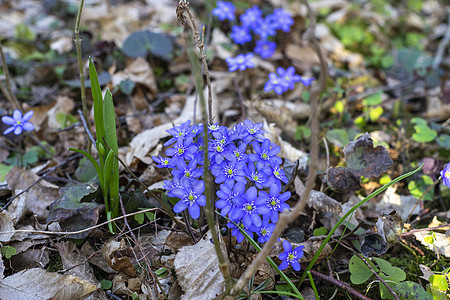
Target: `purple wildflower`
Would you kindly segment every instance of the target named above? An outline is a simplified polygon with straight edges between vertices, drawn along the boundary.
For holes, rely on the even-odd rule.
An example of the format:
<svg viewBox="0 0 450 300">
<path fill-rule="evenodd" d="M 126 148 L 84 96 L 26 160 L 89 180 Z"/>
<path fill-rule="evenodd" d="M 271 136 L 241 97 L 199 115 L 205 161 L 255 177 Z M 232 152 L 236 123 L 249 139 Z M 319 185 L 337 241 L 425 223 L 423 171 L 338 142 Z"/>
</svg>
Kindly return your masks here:
<svg viewBox="0 0 450 300">
<path fill-rule="evenodd" d="M 252 68 L 255 66 L 253 61 L 252 60 L 254 56 L 252 52 L 247 54 L 240 54 L 236 56 L 236 58 L 232 57 L 226 58 L 226 61 L 229 67 L 229 71 L 232 72 L 236 71 L 238 69 L 242 71 L 243 71 L 247 68 Z"/>
<path fill-rule="evenodd" d="M 298 261 L 303 255 L 304 253 L 302 249 L 305 247 L 303 245 L 298 247 L 293 250 L 292 251 L 292 246 L 289 241 L 285 240 L 284 240 L 282 245 L 283 245 L 284 252 L 279 255 L 279 258 L 282 262 L 279 267 L 280 270 L 284 270 L 290 265 L 295 269 L 293 270 L 299 271 L 301 268 L 300 264 Z"/>
<path fill-rule="evenodd" d="M 4 131 L 4 135 L 6 135 L 12 132 L 16 135 L 20 135 L 24 129 L 26 131 L 30 131 L 34 130 L 34 125 L 30 122 L 28 122 L 33 115 L 34 112 L 32 111 L 27 112 L 26 114 L 22 116 L 22 112 L 20 110 L 16 109 L 13 113 L 12 117 L 8 116 L 3 116 L 2 118 L 2 122 L 6 124 L 12 126 L 10 127 Z"/>
<path fill-rule="evenodd" d="M 217 3 L 217 7 L 212 10 L 212 14 L 218 17 L 220 21 L 224 21 L 226 19 L 233 21 L 235 18 L 234 11 L 235 13 L 235 7 L 232 2 L 222 1 L 218 1 Z"/>
<path fill-rule="evenodd" d="M 256 40 L 256 46 L 254 50 L 255 53 L 259 55 L 264 59 L 270 58 L 274 53 L 276 48 L 276 43 L 271 41 L 262 40 L 258 40 L 257 42 Z"/>
<path fill-rule="evenodd" d="M 443 183 L 444 185 L 450 188 L 450 163 L 447 163 L 444 168 L 440 173 L 441 177 L 442 177 Z"/>
</svg>

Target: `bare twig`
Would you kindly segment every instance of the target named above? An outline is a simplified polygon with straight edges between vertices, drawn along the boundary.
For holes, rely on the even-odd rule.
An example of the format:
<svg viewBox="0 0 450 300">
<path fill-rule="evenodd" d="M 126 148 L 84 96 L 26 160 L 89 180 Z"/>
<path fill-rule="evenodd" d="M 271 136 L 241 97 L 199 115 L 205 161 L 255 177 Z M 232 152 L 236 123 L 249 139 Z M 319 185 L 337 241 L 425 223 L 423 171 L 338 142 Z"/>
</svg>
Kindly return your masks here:
<svg viewBox="0 0 450 300">
<path fill-rule="evenodd" d="M 82 122 L 84 128 L 86 133 L 88 136 L 91 142 L 91 143 L 95 145 L 95 140 L 90 130 L 84 115 L 82 111 L 80 110 L 78 110 L 78 113 Z"/>
<path fill-rule="evenodd" d="M 78 65 L 80 80 L 80 84 L 81 98 L 83 114 L 85 119 L 87 119 L 88 113 L 87 105 L 86 101 L 85 80 L 82 58 L 81 47 L 81 42 L 79 34 L 80 22 L 83 7 L 84 3 L 84 0 L 81 0 L 78 11 L 74 31 L 75 38 L 74 41 L 75 45 L 77 54 Z M 91 142 L 92 141 L 88 140 L 88 153 L 91 153 Z"/>
<path fill-rule="evenodd" d="M 24 111 L 20 103 L 15 96 L 15 95 L 12 90 L 11 86 L 11 82 L 8 68 L 3 50 L 1 43 L 0 44 L 0 56 L 2 63 L 3 70 L 5 77 L 6 88 L 0 81 L 0 88 L 5 96 L 8 100 L 14 107 L 22 112 Z"/>
<path fill-rule="evenodd" d="M 444 55 L 445 50 L 450 41 L 450 13 L 448 13 L 447 29 L 445 33 L 444 37 L 439 44 L 438 47 L 435 58 L 433 61 L 432 67 L 433 69 L 437 69 L 437 68 L 440 64 Z"/>
<path fill-rule="evenodd" d="M 330 276 L 328 276 L 314 270 L 309 271 L 315 276 L 316 276 L 326 281 L 327 281 L 341 289 L 356 297 L 358 299 L 369 300 L 371 299 L 367 297 L 351 287 L 349 284 L 336 279 Z"/>
<path fill-rule="evenodd" d="M 313 50 L 315 51 L 319 58 L 321 71 L 319 81 L 319 85 L 314 87 L 311 92 L 311 139 L 310 146 L 311 160 L 309 173 L 305 188 L 300 200 L 290 212 L 283 212 L 280 216 L 279 220 L 269 240 L 267 241 L 262 250 L 256 257 L 241 277 L 233 288 L 231 294 L 235 296 L 242 290 L 261 264 L 263 263 L 277 240 L 287 224 L 295 220 L 303 210 L 309 197 L 310 193 L 314 186 L 318 167 L 318 142 L 319 120 L 319 96 L 321 92 L 325 91 L 328 74 L 328 68 L 324 53 L 315 37 L 315 17 L 307 1 L 302 1 L 307 8 L 310 21 L 310 26 L 305 34 Z"/>
</svg>

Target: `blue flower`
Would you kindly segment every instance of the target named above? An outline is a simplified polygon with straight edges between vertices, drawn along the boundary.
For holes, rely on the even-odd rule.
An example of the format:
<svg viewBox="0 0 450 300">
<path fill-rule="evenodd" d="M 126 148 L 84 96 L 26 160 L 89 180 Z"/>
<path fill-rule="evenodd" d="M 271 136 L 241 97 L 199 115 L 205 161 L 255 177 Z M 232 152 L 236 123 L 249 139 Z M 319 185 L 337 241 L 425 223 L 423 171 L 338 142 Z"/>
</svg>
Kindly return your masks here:
<svg viewBox="0 0 450 300">
<path fill-rule="evenodd" d="M 171 162 L 171 166 L 174 167 L 178 164 L 178 160 L 191 160 L 194 158 L 194 154 L 197 150 L 198 146 L 192 143 L 193 138 L 187 138 L 184 140 L 178 139 L 176 143 L 172 148 L 168 148 L 165 152 L 167 156 L 172 156 Z"/>
<path fill-rule="evenodd" d="M 15 135 L 20 135 L 24 129 L 26 131 L 30 131 L 34 130 L 34 125 L 30 122 L 28 122 L 33 115 L 34 112 L 32 111 L 27 112 L 23 117 L 21 111 L 16 109 L 13 113 L 12 117 L 8 116 L 3 116 L 2 118 L 2 122 L 6 124 L 12 126 L 10 127 L 4 131 L 4 135 L 6 135 L 10 133 L 10 132 L 14 132 Z"/>
<path fill-rule="evenodd" d="M 268 78 L 269 76 L 269 80 L 265 83 L 264 90 L 266 92 L 270 92 L 268 91 L 274 90 L 275 93 L 279 95 L 283 94 L 284 92 L 288 90 L 289 86 L 287 82 L 283 79 L 278 77 L 278 75 L 274 73 L 269 73 Z"/>
<path fill-rule="evenodd" d="M 289 32 L 290 30 L 290 26 L 293 25 L 294 21 L 289 13 L 281 8 L 279 8 L 274 10 L 274 12 L 266 17 L 267 18 L 273 23 L 276 29 L 280 29 L 284 31 L 285 32 Z"/>
<path fill-rule="evenodd" d="M 244 196 L 242 197 L 243 201 L 241 201 L 242 221 L 245 227 L 249 229 L 252 224 L 257 227 L 261 227 L 261 216 L 269 213 L 269 210 L 265 204 L 264 200 L 257 197 L 257 189 L 254 187 L 249 187 Z"/>
<path fill-rule="evenodd" d="M 228 145 L 226 150 L 223 154 L 225 158 L 229 161 L 245 162 L 245 164 L 248 160 L 248 156 L 245 152 L 247 148 L 247 144 L 243 143 L 242 143 L 237 147 L 232 143 Z"/>
<path fill-rule="evenodd" d="M 200 206 L 206 206 L 206 198 L 203 194 L 205 187 L 203 181 L 196 181 L 189 185 L 189 181 L 183 181 L 181 188 L 174 188 L 172 192 L 175 196 L 180 199 L 174 207 L 173 209 L 175 213 L 179 213 L 183 211 L 188 208 L 189 213 L 193 219 L 198 219 L 200 215 Z"/>
<path fill-rule="evenodd" d="M 230 35 L 230 36 L 236 44 L 244 44 L 251 41 L 252 39 L 252 37 L 248 28 L 244 26 L 239 26 L 235 25 L 233 26 L 232 27 L 232 31 Z"/>
<path fill-rule="evenodd" d="M 261 19 L 257 20 L 253 30 L 254 30 L 255 33 L 259 35 L 262 40 L 266 40 L 269 36 L 273 36 L 276 35 L 276 28 L 272 22 L 266 18 L 265 20 Z"/>
<path fill-rule="evenodd" d="M 245 167 L 245 172 L 247 176 L 251 181 L 255 183 L 255 184 L 258 189 L 262 189 L 266 184 L 268 177 L 265 173 L 260 171 L 256 170 L 255 165 L 254 163 L 249 163 L 247 167 L 246 169 Z"/>
<path fill-rule="evenodd" d="M 212 10 L 212 14 L 218 17 L 220 21 L 224 21 L 226 19 L 232 21 L 236 18 L 235 17 L 234 15 L 235 9 L 234 5 L 230 2 L 224 1 L 218 1 L 217 3 L 217 7 Z"/>
<path fill-rule="evenodd" d="M 232 229 L 232 233 L 231 231 L 232 236 L 236 237 L 237 242 L 240 243 L 244 240 L 244 236 L 241 231 L 241 229 L 246 230 L 247 233 L 251 236 L 252 236 L 252 233 L 247 230 L 243 224 L 243 223 L 244 222 L 240 221 L 237 227 L 234 223 L 230 222 L 225 225 L 229 228 Z"/>
<path fill-rule="evenodd" d="M 300 81 L 304 86 L 309 86 L 315 79 L 314 77 L 308 78 L 302 78 L 301 76 Z"/>
<path fill-rule="evenodd" d="M 265 139 L 261 145 L 257 142 L 253 142 L 253 148 L 256 153 L 248 154 L 250 162 L 256 162 L 256 169 L 260 170 L 269 165 L 274 166 L 280 165 L 282 162 L 281 158 L 275 156 L 281 151 L 281 147 L 273 143 L 271 143 L 269 139 Z"/>
<path fill-rule="evenodd" d="M 450 163 L 447 163 L 444 168 L 440 173 L 441 177 L 442 177 L 443 183 L 444 185 L 450 188 Z"/>
<path fill-rule="evenodd" d="M 288 183 L 288 180 L 284 172 L 280 167 L 281 166 L 268 166 L 264 168 L 263 167 L 263 172 L 267 174 L 268 175 L 268 179 L 266 184 L 267 186 L 271 186 L 274 184 L 278 185 L 278 186 L 281 190 L 281 182 Z"/>
<path fill-rule="evenodd" d="M 252 60 L 254 56 L 252 52 L 247 54 L 240 54 L 235 57 L 237 58 L 230 57 L 225 59 L 229 67 L 229 71 L 232 72 L 236 71 L 238 69 L 242 71 L 243 71 L 247 68 L 252 68 L 255 66 L 253 61 Z"/>
<path fill-rule="evenodd" d="M 269 240 L 270 237 L 272 233 L 275 228 L 275 224 L 273 223 L 269 223 L 269 218 L 265 218 L 267 219 L 263 219 L 263 220 L 260 227 L 252 226 L 250 230 L 257 233 L 258 237 L 258 242 L 263 243 L 264 243 Z"/>
<path fill-rule="evenodd" d="M 211 168 L 211 172 L 216 178 L 214 183 L 224 183 L 232 186 L 235 181 L 240 183 L 246 184 L 244 169 L 245 163 L 241 162 L 231 161 L 233 162 L 224 162 L 220 164 L 214 165 Z"/>
<path fill-rule="evenodd" d="M 263 125 L 262 123 L 254 123 L 247 119 L 242 123 L 243 129 L 246 129 L 245 130 L 242 137 L 243 142 L 248 144 L 250 141 L 254 140 L 261 141 L 264 139 L 264 135 L 265 131 L 262 129 Z"/>
<path fill-rule="evenodd" d="M 246 10 L 245 13 L 240 16 L 240 19 L 244 27 L 246 27 L 254 29 L 256 25 L 259 20 L 262 20 L 262 12 L 260 8 L 256 6 L 253 6 L 253 7 Z"/>
<path fill-rule="evenodd" d="M 245 184 L 238 182 L 234 185 L 221 184 L 220 189 L 215 193 L 219 198 L 215 204 L 217 208 L 221 209 L 221 213 L 223 216 L 228 215 L 231 221 L 238 222 L 242 216 L 239 212 L 241 208 L 238 206 L 240 202 L 239 201 L 240 197 L 245 193 Z"/>
<path fill-rule="evenodd" d="M 299 271 L 301 268 L 300 264 L 298 261 L 303 255 L 304 253 L 302 249 L 305 247 L 303 245 L 298 247 L 293 250 L 292 251 L 292 246 L 289 241 L 285 240 L 284 240 L 282 245 L 283 245 L 284 252 L 279 255 L 279 258 L 282 262 L 279 267 L 280 270 L 284 270 L 290 265 L 295 269 L 293 270 Z"/>
<path fill-rule="evenodd" d="M 277 69 L 278 76 L 287 83 L 288 89 L 294 89 L 296 83 L 302 80 L 301 76 L 295 74 L 295 68 L 292 66 L 291 66 L 286 69 L 279 67 Z"/>
<path fill-rule="evenodd" d="M 275 185 L 271 185 L 269 193 L 260 190 L 259 194 L 260 198 L 264 199 L 267 206 L 270 210 L 267 220 L 270 216 L 270 220 L 274 223 L 277 223 L 279 214 L 285 210 L 289 210 L 290 206 L 284 202 L 289 199 L 292 194 L 288 191 L 280 195 L 280 189 L 278 185 L 274 184 Z"/>
<path fill-rule="evenodd" d="M 171 158 L 169 157 L 164 157 L 164 158 L 159 155 L 159 157 L 155 156 L 152 156 L 152 158 L 157 164 L 156 166 L 159 168 L 168 168 L 170 165 Z"/>
<path fill-rule="evenodd" d="M 257 42 L 256 40 L 256 47 L 254 48 L 254 52 L 259 55 L 264 59 L 270 58 L 274 53 L 276 49 L 276 43 L 271 41 L 262 40 L 258 40 Z"/>
<path fill-rule="evenodd" d="M 225 146 L 218 141 L 212 141 L 209 146 L 209 158 L 211 162 L 211 166 L 220 164 L 225 160 L 225 156 L 226 146 Z"/>
<path fill-rule="evenodd" d="M 175 143 L 177 140 L 185 138 L 187 134 L 192 132 L 190 124 L 190 120 L 189 120 L 178 126 L 176 126 L 166 131 L 173 136 L 173 137 L 164 143 L 164 147 Z"/>
<path fill-rule="evenodd" d="M 178 160 L 177 167 L 177 169 L 172 170 L 171 174 L 175 177 L 181 178 L 182 181 L 184 177 L 188 180 L 195 180 L 199 178 L 203 173 L 202 169 L 197 168 L 197 161 L 198 160 L 194 159 L 189 162 L 188 166 L 184 160 Z"/>
</svg>

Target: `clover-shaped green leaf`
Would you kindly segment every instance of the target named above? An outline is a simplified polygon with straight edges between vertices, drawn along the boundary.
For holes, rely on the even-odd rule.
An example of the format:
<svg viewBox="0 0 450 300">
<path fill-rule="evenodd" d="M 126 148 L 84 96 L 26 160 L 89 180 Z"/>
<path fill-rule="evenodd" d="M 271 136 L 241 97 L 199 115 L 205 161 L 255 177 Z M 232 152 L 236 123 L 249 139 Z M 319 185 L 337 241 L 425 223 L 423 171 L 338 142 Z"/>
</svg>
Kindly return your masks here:
<svg viewBox="0 0 450 300">
<path fill-rule="evenodd" d="M 350 279 L 353 284 L 361 284 L 367 281 L 373 274 L 369 268 L 367 266 L 360 258 L 355 255 L 353 255 L 349 262 L 349 270 L 351 274 L 351 275 Z"/>
<path fill-rule="evenodd" d="M 393 289 L 395 289 L 394 290 L 400 298 L 400 299 L 405 300 L 433 300 L 433 296 L 426 292 L 420 284 L 414 282 L 408 281 L 397 284 Z"/>
</svg>

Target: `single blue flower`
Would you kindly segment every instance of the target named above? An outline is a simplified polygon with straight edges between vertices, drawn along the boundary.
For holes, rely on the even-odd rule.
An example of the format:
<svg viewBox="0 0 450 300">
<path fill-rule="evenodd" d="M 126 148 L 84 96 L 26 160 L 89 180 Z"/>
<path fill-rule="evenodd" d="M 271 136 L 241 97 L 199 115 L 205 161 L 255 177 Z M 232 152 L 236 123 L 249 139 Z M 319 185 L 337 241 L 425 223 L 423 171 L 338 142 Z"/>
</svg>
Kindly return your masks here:
<svg viewBox="0 0 450 300">
<path fill-rule="evenodd" d="M 236 44 L 244 44 L 251 41 L 252 39 L 252 37 L 248 28 L 244 26 L 239 26 L 235 25 L 233 26 L 232 27 L 232 31 L 230 35 L 230 36 Z"/>
<path fill-rule="evenodd" d="M 266 184 L 267 186 L 271 186 L 275 184 L 281 189 L 281 182 L 288 183 L 288 180 L 284 172 L 280 167 L 281 166 L 268 166 L 264 168 L 263 167 L 263 172 L 267 174 L 268 178 Z"/>
<path fill-rule="evenodd" d="M 239 70 L 243 71 L 248 68 L 253 68 L 255 65 L 253 61 L 252 60 L 254 56 L 252 52 L 247 54 L 239 54 L 235 57 L 237 58 L 232 57 L 226 58 L 226 61 L 229 67 L 229 72 L 233 72 L 239 69 Z"/>
<path fill-rule="evenodd" d="M 152 156 L 152 159 L 157 163 L 156 167 L 161 168 L 168 168 L 170 165 L 171 158 L 169 157 L 161 157 L 161 155 L 158 156 L 160 157 L 154 156 Z"/>
<path fill-rule="evenodd" d="M 191 142 L 194 140 L 190 137 L 185 138 L 187 139 L 181 140 L 183 139 L 178 139 L 175 145 L 170 148 L 169 148 L 165 151 L 166 155 L 172 157 L 170 164 L 172 168 L 173 167 L 177 166 L 178 162 L 178 160 L 189 160 L 187 161 L 194 159 L 194 154 L 197 150 L 198 146 Z"/>
<path fill-rule="evenodd" d="M 8 116 L 3 116 L 2 118 L 2 122 L 6 124 L 12 126 L 10 127 L 4 131 L 4 135 L 6 135 L 10 133 L 10 132 L 14 132 L 15 135 L 20 135 L 24 129 L 26 131 L 30 131 L 34 130 L 34 125 L 30 122 L 28 122 L 33 115 L 34 112 L 32 111 L 27 112 L 26 114 L 22 116 L 22 112 L 20 110 L 16 109 L 13 113 L 12 117 Z"/>
<path fill-rule="evenodd" d="M 237 227 L 234 223 L 230 222 L 225 225 L 229 228 L 232 229 L 232 233 L 231 231 L 232 236 L 236 237 L 237 242 L 240 243 L 244 240 L 244 236 L 241 231 L 241 229 L 244 230 L 252 237 L 252 233 L 247 229 L 245 227 L 242 221 L 240 221 Z"/>
<path fill-rule="evenodd" d="M 245 13 L 240 16 L 240 20 L 242 23 L 244 27 L 249 27 L 247 28 L 255 29 L 256 23 L 260 20 L 262 20 L 262 12 L 260 8 L 256 6 L 253 6 L 253 7 L 246 10 Z"/>
<path fill-rule="evenodd" d="M 198 219 L 200 215 L 200 206 L 206 206 L 206 198 L 203 194 L 205 187 L 203 181 L 196 181 L 189 185 L 189 181 L 183 181 L 182 187 L 173 189 L 172 193 L 178 198 L 180 199 L 174 207 L 173 209 L 175 213 L 179 213 L 183 211 L 188 208 L 189 213 L 193 219 Z"/>
<path fill-rule="evenodd" d="M 176 177 L 172 177 L 172 180 L 164 180 L 164 189 L 167 190 L 167 196 L 172 197 L 177 197 L 173 194 L 173 190 L 174 190 L 177 188 L 183 188 L 183 185 L 180 179 L 180 178 Z"/>
<path fill-rule="evenodd" d="M 304 246 L 302 245 L 292 250 L 292 246 L 289 241 L 285 240 L 284 240 L 282 244 L 283 246 L 284 252 L 279 255 L 279 258 L 282 262 L 279 267 L 280 270 L 284 270 L 290 265 L 295 269 L 293 270 L 299 271 L 301 268 L 300 264 L 298 261 L 303 255 L 304 254 L 303 250 Z"/>
<path fill-rule="evenodd" d="M 244 169 L 247 176 L 251 181 L 255 183 L 255 184 L 258 189 L 262 189 L 266 184 L 268 177 L 264 172 L 256 170 L 255 165 L 255 163 L 250 162 L 247 167 L 247 168 Z"/>
<path fill-rule="evenodd" d="M 271 185 L 269 193 L 262 191 L 259 192 L 259 197 L 263 199 L 270 211 L 267 219 L 271 218 L 270 219 L 273 223 L 277 223 L 279 214 L 285 210 L 289 210 L 290 206 L 284 202 L 290 198 L 291 194 L 289 191 L 284 193 L 280 194 L 280 189 L 278 185 L 274 184 L 275 185 Z"/>
<path fill-rule="evenodd" d="M 292 66 L 291 66 L 286 69 L 282 68 L 283 67 L 278 67 L 277 70 L 278 75 L 281 80 L 283 80 L 287 83 L 288 89 L 294 89 L 295 85 L 295 83 L 299 82 L 303 79 L 299 75 L 295 74 L 295 68 Z"/>
<path fill-rule="evenodd" d="M 246 119 L 242 124 L 244 131 L 242 138 L 243 142 L 247 144 L 251 141 L 253 140 L 260 141 L 264 140 L 264 135 L 265 131 L 261 128 L 263 128 L 263 124 L 261 123 L 254 123 L 250 120 Z"/>
<path fill-rule="evenodd" d="M 178 160 L 177 167 L 177 169 L 172 170 L 171 174 L 175 177 L 181 178 L 181 181 L 184 177 L 185 178 L 189 180 L 196 180 L 203 174 L 203 170 L 198 168 L 197 167 L 197 161 L 198 160 L 194 159 L 190 161 L 188 166 L 184 160 Z"/>
<path fill-rule="evenodd" d="M 233 21 L 235 18 L 235 14 L 234 16 L 235 11 L 235 7 L 232 2 L 222 1 L 218 1 L 217 3 L 217 7 L 212 10 L 212 14 L 218 17 L 220 21 L 224 21 L 226 19 Z"/>
<path fill-rule="evenodd" d="M 314 77 L 308 78 L 302 78 L 301 76 L 300 81 L 304 86 L 308 86 L 311 85 L 312 81 L 316 80 L 315 79 Z"/>
<path fill-rule="evenodd" d="M 256 47 L 254 48 L 254 52 L 259 55 L 264 59 L 270 58 L 274 53 L 276 49 L 276 45 L 277 46 L 275 42 L 264 40 L 260 40 L 256 41 Z"/>
<path fill-rule="evenodd" d="M 261 216 L 269 213 L 270 212 L 263 199 L 257 197 L 257 189 L 254 187 L 249 187 L 242 199 L 244 201 L 241 201 L 242 221 L 245 227 L 249 229 L 252 224 L 257 227 L 261 227 Z"/>
<path fill-rule="evenodd" d="M 272 233 L 275 228 L 275 224 L 269 222 L 269 218 L 265 218 L 262 222 L 260 227 L 255 227 L 257 226 L 252 225 L 249 230 L 250 230 L 257 233 L 258 237 L 258 242 L 263 243 L 267 242 L 269 239 Z"/>
<path fill-rule="evenodd" d="M 215 183 L 224 183 L 232 186 L 236 182 L 240 182 L 246 185 L 247 181 L 245 177 L 244 167 L 246 164 L 242 162 L 230 161 L 232 162 L 225 162 L 211 166 L 211 172 L 215 177 Z"/>
<path fill-rule="evenodd" d="M 165 142 L 163 146 L 167 146 L 172 144 L 176 142 L 177 140 L 182 139 L 189 133 L 191 133 L 190 119 L 180 125 L 176 126 L 166 131 L 173 136 L 172 137 L 172 138 Z"/>
<path fill-rule="evenodd" d="M 218 165 L 222 163 L 225 159 L 226 146 L 225 146 L 218 141 L 211 141 L 209 145 L 209 158 L 211 162 L 211 167 L 214 165 Z"/>
<path fill-rule="evenodd" d="M 270 36 L 275 36 L 276 34 L 276 28 L 272 22 L 266 18 L 265 20 L 261 19 L 257 20 L 253 30 L 254 30 L 255 33 L 259 35 L 262 40 L 266 40 Z"/>
<path fill-rule="evenodd" d="M 289 86 L 289 85 L 284 79 L 280 78 L 277 74 L 273 73 L 269 73 L 268 78 L 269 76 L 269 80 L 265 83 L 264 90 L 266 92 L 270 92 L 268 91 L 274 90 L 275 93 L 279 95 L 283 94 L 284 92 L 288 90 Z"/>
<path fill-rule="evenodd" d="M 238 206 L 240 202 L 239 200 L 241 196 L 245 193 L 245 184 L 241 183 L 242 182 L 238 182 L 233 185 L 223 184 L 220 185 L 220 190 L 217 191 L 216 194 L 219 198 L 215 203 L 217 208 L 221 209 L 221 214 L 224 216 L 228 215 L 231 221 L 238 222 L 242 216 L 240 213 L 241 208 Z"/>
<path fill-rule="evenodd" d="M 280 29 L 284 31 L 285 32 L 289 32 L 290 30 L 290 26 L 294 24 L 294 21 L 290 14 L 286 11 L 281 8 L 279 8 L 274 10 L 274 12 L 266 17 L 268 19 L 273 23 L 276 29 Z"/>
<path fill-rule="evenodd" d="M 441 177 L 442 177 L 443 183 L 444 185 L 450 188 L 450 163 L 447 163 L 444 168 L 440 173 Z"/>
<path fill-rule="evenodd" d="M 245 153 L 248 145 L 244 143 L 242 143 L 237 147 L 232 143 L 227 146 L 225 151 L 223 154 L 225 158 L 229 161 L 245 162 L 245 164 L 248 160 L 248 155 Z"/>
<path fill-rule="evenodd" d="M 261 170 L 268 165 L 275 166 L 282 164 L 282 159 L 276 156 L 280 151 L 281 147 L 273 143 L 271 143 L 269 139 L 265 139 L 260 145 L 258 142 L 253 142 L 252 146 L 255 152 L 256 153 L 249 154 L 249 162 L 256 162 L 256 169 Z"/>
</svg>

